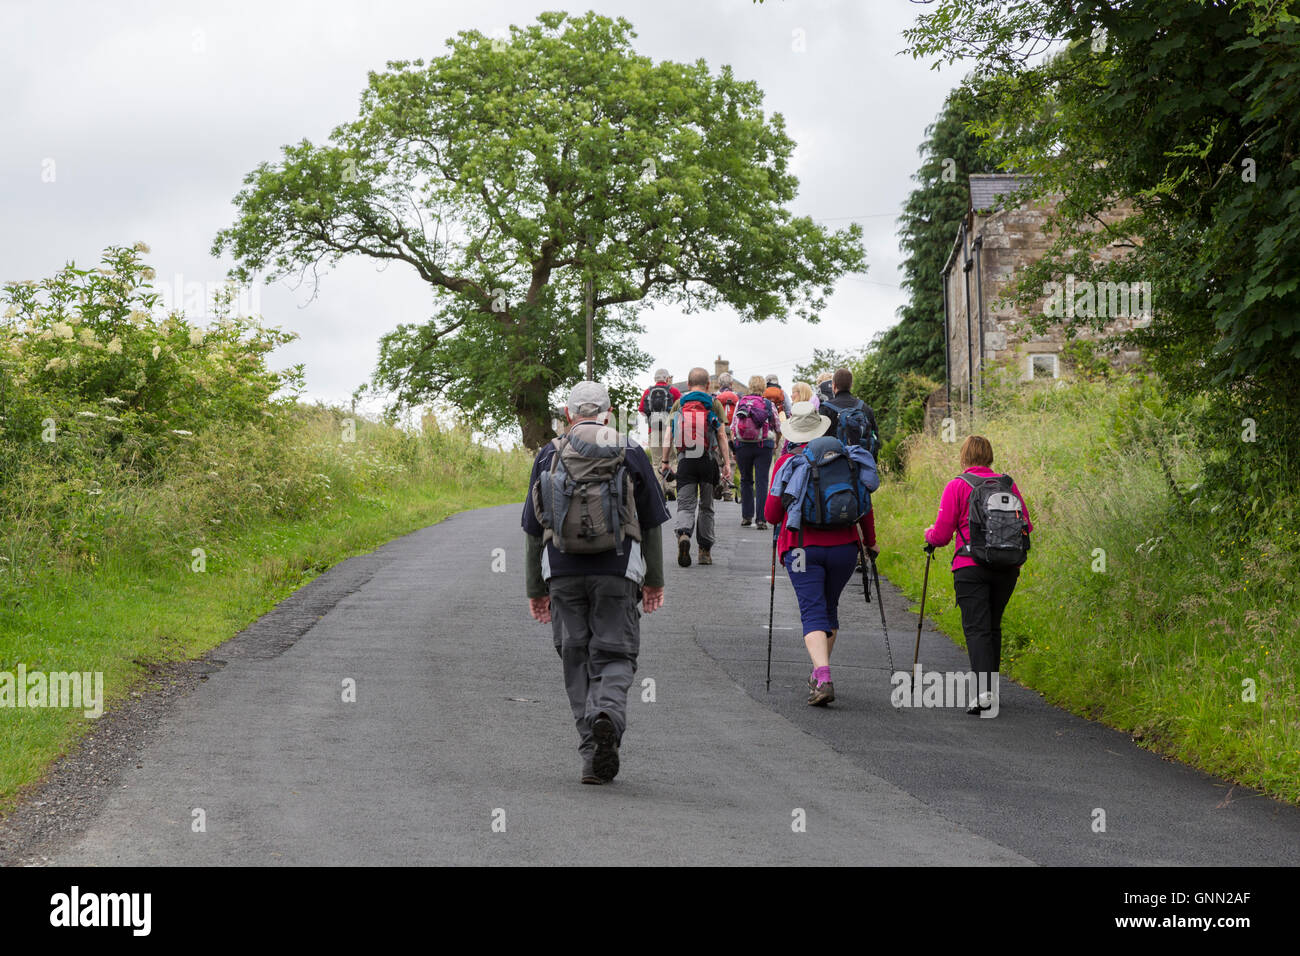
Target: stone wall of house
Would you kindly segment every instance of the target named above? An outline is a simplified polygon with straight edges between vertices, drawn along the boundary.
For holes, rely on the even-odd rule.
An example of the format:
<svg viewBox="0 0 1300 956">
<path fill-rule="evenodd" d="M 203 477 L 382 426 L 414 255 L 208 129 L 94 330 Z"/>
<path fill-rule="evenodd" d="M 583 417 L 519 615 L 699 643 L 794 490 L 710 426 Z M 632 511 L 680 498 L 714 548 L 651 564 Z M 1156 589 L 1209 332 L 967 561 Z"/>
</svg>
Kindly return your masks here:
<svg viewBox="0 0 1300 956">
<path fill-rule="evenodd" d="M 1006 363 L 1018 377 L 1027 379 L 1039 374 L 1058 378 L 1062 371 L 1060 352 L 1067 341 L 1065 321 L 1050 327 L 1042 334 L 1030 330 L 1024 312 L 1013 304 L 998 301 L 1009 293 L 1018 274 L 1045 254 L 1053 239 L 1046 226 L 1053 204 L 1014 207 L 985 214 L 971 213 L 965 247 L 959 250 L 948 279 L 949 311 L 949 367 L 954 401 L 964 401 L 973 370 L 977 393 L 982 369 Z M 1099 334 L 1078 324 L 1078 337 L 1096 341 L 1131 328 L 1143 320 L 1126 315 L 1110 321 Z M 1126 253 L 1123 246 L 1113 244 L 1099 251 L 1094 258 L 1108 260 Z M 1149 294 L 1135 293 L 1122 306 L 1150 305 Z M 1138 358 L 1137 352 L 1124 351 L 1112 357 L 1117 364 L 1130 364 Z M 1106 309 L 1114 307 L 1107 294 L 1121 295 L 1125 290 L 1113 289 L 1102 294 Z M 1040 312 L 1048 305 L 1046 294 L 1033 307 Z M 983 349 L 980 340 L 980 305 L 983 301 Z M 1111 214 L 1114 220 L 1128 212 L 1122 207 Z M 969 341 L 967 305 L 969 300 Z M 969 273 L 963 270 L 969 261 Z"/>
</svg>

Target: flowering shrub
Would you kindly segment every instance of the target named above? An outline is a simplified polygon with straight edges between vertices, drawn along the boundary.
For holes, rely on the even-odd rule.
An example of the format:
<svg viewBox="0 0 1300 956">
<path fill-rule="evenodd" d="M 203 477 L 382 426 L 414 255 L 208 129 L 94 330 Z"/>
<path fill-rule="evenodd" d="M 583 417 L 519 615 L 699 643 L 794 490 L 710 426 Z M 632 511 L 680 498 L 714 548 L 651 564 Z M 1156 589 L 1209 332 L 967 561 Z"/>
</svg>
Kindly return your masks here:
<svg viewBox="0 0 1300 956">
<path fill-rule="evenodd" d="M 81 269 L 70 263 L 50 279 L 8 283 L 0 293 L 0 441 L 9 447 L 43 445 L 56 457 L 74 450 L 113 457 L 137 470 L 148 470 L 168 448 L 213 425 L 259 422 L 292 403 L 303 382 L 300 365 L 278 373 L 266 366 L 267 353 L 296 337 L 290 333 L 262 327 L 254 318 L 230 315 L 233 287 L 216 301 L 217 321 L 207 329 L 189 323 L 181 313 L 159 314 L 159 296 L 149 285 L 155 274 L 139 257 L 148 248 L 141 245 L 108 248 L 98 269 Z M 70 431 L 79 440 L 62 443 L 59 436 Z"/>
</svg>

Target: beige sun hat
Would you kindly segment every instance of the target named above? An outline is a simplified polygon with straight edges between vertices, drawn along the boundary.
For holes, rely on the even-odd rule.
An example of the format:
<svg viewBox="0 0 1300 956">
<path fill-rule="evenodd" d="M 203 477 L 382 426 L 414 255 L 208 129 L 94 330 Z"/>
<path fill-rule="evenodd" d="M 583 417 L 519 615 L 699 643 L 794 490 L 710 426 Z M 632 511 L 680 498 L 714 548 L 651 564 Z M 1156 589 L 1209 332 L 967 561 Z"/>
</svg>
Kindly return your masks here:
<svg viewBox="0 0 1300 956">
<path fill-rule="evenodd" d="M 820 414 L 811 401 L 793 403 L 789 417 L 783 424 L 781 430 L 782 435 L 790 444 L 802 444 L 824 435 L 828 430 L 831 423 L 828 417 Z"/>
</svg>

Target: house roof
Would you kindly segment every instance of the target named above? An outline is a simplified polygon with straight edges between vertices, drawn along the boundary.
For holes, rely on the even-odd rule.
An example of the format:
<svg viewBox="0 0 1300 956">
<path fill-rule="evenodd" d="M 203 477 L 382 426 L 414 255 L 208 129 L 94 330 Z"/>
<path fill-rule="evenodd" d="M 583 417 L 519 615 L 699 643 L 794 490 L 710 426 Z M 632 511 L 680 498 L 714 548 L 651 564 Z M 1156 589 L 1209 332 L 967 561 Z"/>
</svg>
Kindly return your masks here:
<svg viewBox="0 0 1300 956">
<path fill-rule="evenodd" d="M 1017 192 L 1032 181 L 1032 177 L 1026 175 L 1004 174 L 971 174 L 969 178 L 970 200 L 970 208 L 976 212 L 999 208 L 1003 205 L 999 198 L 1009 196 Z"/>
</svg>

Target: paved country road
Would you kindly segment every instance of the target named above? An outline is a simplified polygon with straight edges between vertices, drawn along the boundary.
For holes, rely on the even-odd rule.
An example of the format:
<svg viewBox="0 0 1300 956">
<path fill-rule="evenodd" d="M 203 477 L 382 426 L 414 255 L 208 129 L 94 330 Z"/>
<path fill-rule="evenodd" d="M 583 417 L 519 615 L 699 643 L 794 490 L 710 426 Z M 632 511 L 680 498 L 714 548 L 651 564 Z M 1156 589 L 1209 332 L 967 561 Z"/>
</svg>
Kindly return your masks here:
<svg viewBox="0 0 1300 956">
<path fill-rule="evenodd" d="M 460 514 L 333 568 L 210 656 L 226 664 L 174 704 L 91 818 L 49 855 L 62 864 L 1165 864 L 1300 864 L 1300 811 L 1139 750 L 1125 736 L 1049 707 L 1030 691 L 1004 684 L 1001 716 L 981 721 L 956 710 L 893 709 L 877 608 L 863 604 L 857 577 L 845 595 L 834 665 L 837 701 L 825 711 L 803 705 L 807 667 L 789 583 L 778 579 L 772 692 L 763 692 L 770 535 L 739 527 L 738 506 L 726 504 L 713 567 L 669 568 L 666 608 L 643 619 L 642 651 L 618 781 L 606 787 L 582 786 L 574 733 L 549 629 L 526 617 L 517 505 Z M 909 662 L 915 621 L 902 597 L 885 585 L 896 662 Z M 964 652 L 927 627 L 922 658 L 929 669 L 966 670 Z M 494 548 L 506 549 L 506 573 L 492 572 Z M 1094 808 L 1106 810 L 1106 832 L 1092 832 Z M 342 702 L 343 681 L 356 681 L 356 703 Z M 654 702 L 642 701 L 642 680 L 653 679 Z M 207 832 L 193 832 L 194 810 L 202 809 Z M 806 832 L 794 832 L 797 810 L 806 818 Z"/>
</svg>

